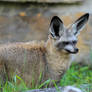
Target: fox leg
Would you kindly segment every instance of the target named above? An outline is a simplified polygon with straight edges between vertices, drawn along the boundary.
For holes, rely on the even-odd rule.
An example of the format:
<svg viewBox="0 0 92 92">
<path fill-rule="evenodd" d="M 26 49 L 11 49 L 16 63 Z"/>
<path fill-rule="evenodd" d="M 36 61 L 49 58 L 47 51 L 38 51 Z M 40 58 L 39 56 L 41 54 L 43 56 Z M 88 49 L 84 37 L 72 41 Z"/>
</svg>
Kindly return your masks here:
<svg viewBox="0 0 92 92">
<path fill-rule="evenodd" d="M 6 81 L 6 72 L 4 64 L 0 63 L 0 92 L 3 92 L 2 86 L 3 87 Z"/>
</svg>

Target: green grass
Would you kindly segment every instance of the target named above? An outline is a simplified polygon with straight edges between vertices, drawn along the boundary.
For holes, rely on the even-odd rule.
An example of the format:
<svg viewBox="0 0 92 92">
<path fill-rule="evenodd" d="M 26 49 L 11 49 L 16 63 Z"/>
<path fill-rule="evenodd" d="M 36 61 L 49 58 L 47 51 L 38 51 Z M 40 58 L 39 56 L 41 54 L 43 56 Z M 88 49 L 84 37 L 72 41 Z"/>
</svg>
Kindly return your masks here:
<svg viewBox="0 0 92 92">
<path fill-rule="evenodd" d="M 60 82 L 60 86 L 74 85 L 77 86 L 77 87 L 82 89 L 83 90 L 85 91 L 83 92 L 89 92 L 91 91 L 88 91 L 92 89 L 92 68 L 91 70 L 88 66 L 84 66 L 73 64 L 71 67 L 66 73 L 63 77 Z M 14 75 L 14 81 L 12 82 L 7 81 L 4 86 L 3 89 L 4 92 L 20 92 L 18 91 L 24 92 L 25 90 L 29 90 L 29 87 L 28 89 L 24 82 L 20 77 L 16 75 L 15 77 Z M 35 87 L 34 84 L 31 89 L 41 88 L 42 87 L 47 84 L 48 85 L 50 81 L 49 79 L 43 83 L 42 84 Z M 20 85 L 18 85 L 16 84 L 17 80 L 20 80 L 21 81 Z M 56 84 L 55 84 L 53 80 L 53 84 L 54 83 L 56 88 L 58 89 Z M 40 75 L 39 79 L 41 77 Z"/>
<path fill-rule="evenodd" d="M 62 86 L 73 85 L 77 86 L 77 87 L 82 89 L 83 90 L 85 91 L 83 92 L 91 92 L 88 90 L 92 90 L 92 69 L 87 66 L 84 66 L 73 64 L 71 67 L 66 73 L 63 77 L 61 81 L 60 82 L 61 87 Z"/>
</svg>

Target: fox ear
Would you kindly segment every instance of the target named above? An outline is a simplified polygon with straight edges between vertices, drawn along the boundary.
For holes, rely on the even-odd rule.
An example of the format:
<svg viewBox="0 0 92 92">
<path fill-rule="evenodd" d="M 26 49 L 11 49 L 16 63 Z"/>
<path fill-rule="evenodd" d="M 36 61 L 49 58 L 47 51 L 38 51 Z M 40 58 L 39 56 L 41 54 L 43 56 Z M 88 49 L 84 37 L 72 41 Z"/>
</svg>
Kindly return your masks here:
<svg viewBox="0 0 92 92">
<path fill-rule="evenodd" d="M 59 37 L 61 36 L 64 30 L 64 26 L 62 21 L 59 17 L 55 16 L 54 16 L 51 21 L 50 26 L 50 33 L 54 38 Z"/>
<path fill-rule="evenodd" d="M 85 26 L 85 25 L 87 22 L 89 18 L 89 13 L 87 13 L 85 14 L 75 21 L 73 25 L 72 24 L 72 28 L 74 35 L 76 35 L 77 36 L 80 32 Z"/>
</svg>

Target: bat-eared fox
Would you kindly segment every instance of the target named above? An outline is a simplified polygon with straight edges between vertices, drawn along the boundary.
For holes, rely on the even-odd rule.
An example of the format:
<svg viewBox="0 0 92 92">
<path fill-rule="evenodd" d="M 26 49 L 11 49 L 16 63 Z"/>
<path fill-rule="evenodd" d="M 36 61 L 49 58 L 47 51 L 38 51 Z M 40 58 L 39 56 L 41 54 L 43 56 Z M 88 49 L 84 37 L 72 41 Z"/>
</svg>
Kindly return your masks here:
<svg viewBox="0 0 92 92">
<path fill-rule="evenodd" d="M 48 79 L 55 80 L 56 83 L 59 82 L 62 77 L 66 71 L 69 67 L 71 63 L 71 61 L 72 55 L 78 53 L 79 49 L 76 46 L 78 40 L 77 38 L 80 32 L 85 26 L 89 18 L 89 14 L 87 13 L 83 15 L 73 23 L 67 27 L 63 24 L 63 22 L 58 16 L 54 16 L 51 20 L 50 26 L 49 29 L 49 33 L 47 42 L 42 41 L 22 42 L 15 43 L 5 44 L 0 45 L 0 78 L 2 82 L 6 80 L 8 77 L 8 80 L 12 80 L 12 78 L 16 75 L 20 76 L 28 86 L 29 87 L 31 87 L 32 83 L 33 79 L 34 80 L 34 84 L 37 85 L 40 83 L 42 83 Z M 39 82 L 39 77 L 41 74 L 41 79 Z M 50 86 L 54 85 L 53 84 L 51 81 Z M 78 91 L 73 91 L 76 92 Z"/>
</svg>

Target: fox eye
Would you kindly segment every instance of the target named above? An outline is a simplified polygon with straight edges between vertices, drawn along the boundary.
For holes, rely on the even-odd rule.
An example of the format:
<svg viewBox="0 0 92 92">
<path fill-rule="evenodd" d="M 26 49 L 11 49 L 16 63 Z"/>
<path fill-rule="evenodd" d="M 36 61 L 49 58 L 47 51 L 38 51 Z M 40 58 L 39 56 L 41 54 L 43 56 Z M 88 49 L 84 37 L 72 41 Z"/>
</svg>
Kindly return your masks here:
<svg viewBox="0 0 92 92">
<path fill-rule="evenodd" d="M 63 42 L 64 45 L 68 45 L 70 43 L 68 42 Z"/>
<path fill-rule="evenodd" d="M 78 42 L 76 41 L 71 42 L 74 44 L 75 44 Z"/>
</svg>

